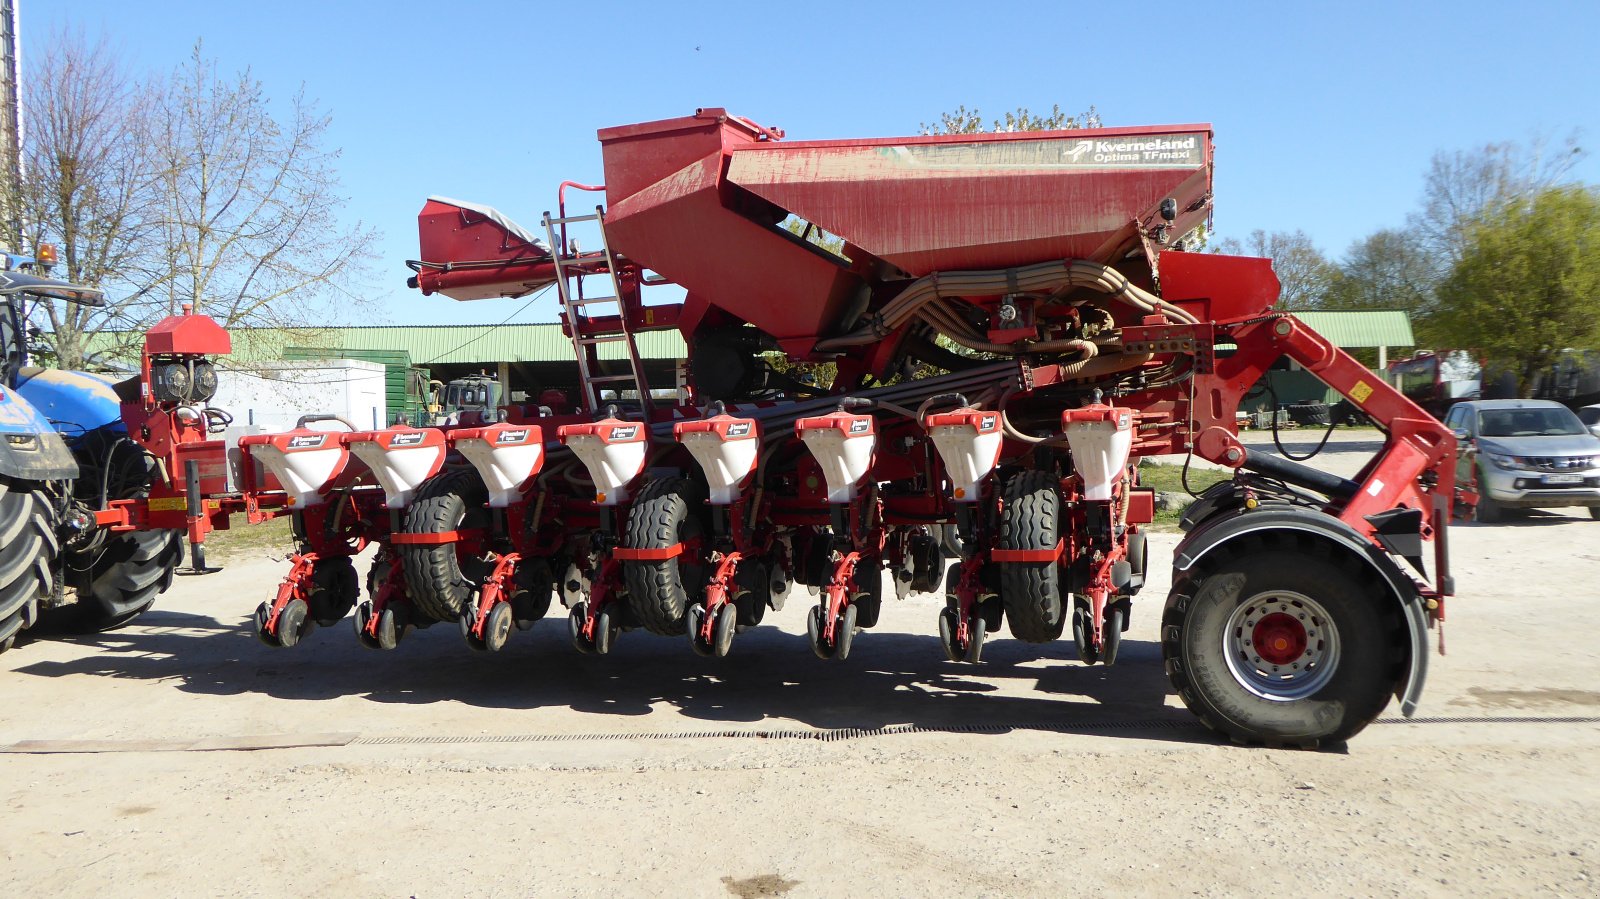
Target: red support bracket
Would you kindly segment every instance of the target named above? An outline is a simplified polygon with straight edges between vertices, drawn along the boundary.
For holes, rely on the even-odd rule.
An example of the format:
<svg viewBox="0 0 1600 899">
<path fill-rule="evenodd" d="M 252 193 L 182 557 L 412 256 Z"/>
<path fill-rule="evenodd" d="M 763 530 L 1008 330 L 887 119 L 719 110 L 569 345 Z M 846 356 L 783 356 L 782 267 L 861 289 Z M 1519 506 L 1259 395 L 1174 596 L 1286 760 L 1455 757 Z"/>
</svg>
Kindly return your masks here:
<svg viewBox="0 0 1600 899">
<path fill-rule="evenodd" d="M 520 555 L 514 552 L 500 556 L 491 572 L 486 578 L 481 588 L 476 605 L 476 614 L 470 628 L 471 635 L 480 640 L 484 639 L 484 633 L 488 615 L 496 604 L 508 601 L 506 597 L 511 593 L 510 587 L 514 582 L 516 569 L 521 559 Z"/>
<path fill-rule="evenodd" d="M 612 558 L 622 561 L 662 561 L 677 557 L 685 551 L 684 543 L 679 542 L 666 547 L 641 549 L 618 547 L 612 550 Z"/>
</svg>

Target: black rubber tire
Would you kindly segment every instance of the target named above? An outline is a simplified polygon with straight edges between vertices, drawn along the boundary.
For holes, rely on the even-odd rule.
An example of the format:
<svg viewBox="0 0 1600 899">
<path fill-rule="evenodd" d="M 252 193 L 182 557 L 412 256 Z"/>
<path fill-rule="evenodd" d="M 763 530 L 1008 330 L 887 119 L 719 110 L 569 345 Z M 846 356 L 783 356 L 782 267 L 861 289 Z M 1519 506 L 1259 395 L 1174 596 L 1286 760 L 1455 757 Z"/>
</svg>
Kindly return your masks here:
<svg viewBox="0 0 1600 899">
<path fill-rule="evenodd" d="M 1486 479 L 1480 466 L 1477 474 L 1478 500 L 1474 512 L 1474 521 L 1482 523 L 1499 523 L 1505 518 L 1505 508 L 1488 495 Z"/>
<path fill-rule="evenodd" d="M 758 559 L 744 560 L 736 573 L 737 590 L 741 591 L 734 604 L 737 608 L 738 626 L 744 628 L 760 626 L 771 599 L 771 576 L 767 565 Z"/>
<path fill-rule="evenodd" d="M 359 578 L 351 558 L 347 556 L 336 556 L 320 559 L 315 562 L 307 601 L 311 617 L 319 626 L 331 627 L 344 618 L 354 607 L 360 592 Z"/>
<path fill-rule="evenodd" d="M 175 571 L 183 559 L 184 534 L 177 530 L 154 530 L 105 535 L 104 542 L 78 552 L 63 552 L 63 580 L 77 592 L 77 601 L 62 619 L 66 627 L 81 632 L 100 632 L 123 626 L 148 609 L 172 584 Z M 110 465 L 113 470 L 108 476 L 113 500 L 145 496 L 158 473 L 153 462 L 138 446 L 125 438 L 87 438 L 77 452 L 80 462 L 86 461 L 86 454 L 99 454 L 85 465 L 86 472 Z M 77 497 L 93 506 L 99 503 L 98 492 L 88 497 L 79 492 Z M 78 484 L 80 491 L 86 487 L 81 480 Z"/>
<path fill-rule="evenodd" d="M 856 608 L 856 626 L 866 629 L 875 627 L 880 618 L 883 599 L 883 570 L 880 560 L 872 558 L 862 558 L 856 567 L 854 576 L 858 593 L 852 596 L 850 605 Z"/>
<path fill-rule="evenodd" d="M 37 620 L 41 604 L 54 593 L 53 569 L 58 549 L 55 533 L 53 506 L 39 485 L 0 476 L 0 651 L 11 646 L 17 634 Z"/>
<path fill-rule="evenodd" d="M 153 606 L 157 598 L 172 585 L 175 571 L 183 559 L 183 533 L 172 530 L 130 532 L 114 536 L 100 549 L 83 555 L 77 565 L 69 554 L 63 575 L 77 591 L 78 598 L 68 617 L 70 628 L 85 633 L 108 631 L 125 625 Z"/>
<path fill-rule="evenodd" d="M 408 544 L 397 547 L 403 561 L 408 595 L 417 613 L 437 621 L 455 621 L 487 575 L 487 564 L 477 560 L 460 560 L 455 543 L 437 544 Z M 442 472 L 423 484 L 405 514 L 404 532 L 411 534 L 443 533 L 460 529 L 488 527 L 489 514 L 485 506 L 487 494 L 482 482 L 473 470 L 457 469 Z"/>
<path fill-rule="evenodd" d="M 1309 748 L 1348 740 L 1378 716 L 1396 689 L 1406 654 L 1404 626 L 1385 585 L 1362 565 L 1337 556 L 1328 543 L 1307 536 L 1279 533 L 1239 539 L 1203 558 L 1200 569 L 1176 581 L 1163 615 L 1162 648 L 1168 678 L 1184 703 L 1205 725 L 1237 742 Z M 1325 609 L 1339 638 L 1340 655 L 1328 682 L 1313 695 L 1293 700 L 1266 699 L 1246 689 L 1229 669 L 1225 653 L 1225 628 L 1232 611 L 1250 598 L 1275 591 L 1293 591 L 1313 599 Z"/>
<path fill-rule="evenodd" d="M 686 633 L 686 615 L 688 607 L 701 599 L 709 573 L 704 560 L 685 552 L 675 557 L 659 561 L 625 561 L 622 566 L 630 607 L 635 617 L 650 632 L 665 636 L 680 636 Z M 705 531 L 698 489 L 690 480 L 680 477 L 653 479 L 640 491 L 631 508 L 626 525 L 623 546 L 632 549 L 661 549 L 692 540 Z"/>
<path fill-rule="evenodd" d="M 543 558 L 526 558 L 514 577 L 513 592 L 509 599 L 515 618 L 515 623 L 519 630 L 529 630 L 534 623 L 547 615 L 557 590 L 557 585 L 549 562 Z"/>
<path fill-rule="evenodd" d="M 1000 564 L 1000 594 L 1012 635 L 1025 642 L 1038 643 L 1050 642 L 1060 637 L 1067 620 L 1062 600 L 1060 569 L 1055 561 L 1045 562 L 1008 562 Z M 1050 472 L 1032 470 L 1021 472 L 1011 478 L 1004 489 L 999 532 L 999 548 L 1009 550 L 1040 550 L 1056 548 L 1059 538 L 1061 503 L 1057 478 Z"/>
</svg>

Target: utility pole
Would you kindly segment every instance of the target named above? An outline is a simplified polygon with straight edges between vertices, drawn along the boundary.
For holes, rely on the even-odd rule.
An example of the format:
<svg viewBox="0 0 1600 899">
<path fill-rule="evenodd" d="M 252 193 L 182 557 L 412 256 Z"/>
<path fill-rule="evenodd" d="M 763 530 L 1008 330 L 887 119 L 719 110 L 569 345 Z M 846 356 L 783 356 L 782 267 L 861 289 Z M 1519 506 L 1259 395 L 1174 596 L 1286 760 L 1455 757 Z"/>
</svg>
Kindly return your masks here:
<svg viewBox="0 0 1600 899">
<path fill-rule="evenodd" d="M 0 235 L 0 242 L 15 252 L 20 250 L 22 227 L 18 205 L 21 187 L 20 50 L 18 36 L 18 0 L 0 0 L 0 180 L 0 219 L 3 223 L 4 233 Z"/>
</svg>

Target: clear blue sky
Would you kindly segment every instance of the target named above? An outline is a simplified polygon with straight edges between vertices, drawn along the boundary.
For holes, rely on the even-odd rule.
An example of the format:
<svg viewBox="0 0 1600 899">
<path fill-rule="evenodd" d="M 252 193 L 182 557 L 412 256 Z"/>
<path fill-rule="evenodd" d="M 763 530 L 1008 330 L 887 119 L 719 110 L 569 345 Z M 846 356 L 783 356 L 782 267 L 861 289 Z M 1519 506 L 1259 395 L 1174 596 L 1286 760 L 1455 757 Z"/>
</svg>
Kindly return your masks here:
<svg viewBox="0 0 1600 899">
<path fill-rule="evenodd" d="M 111 38 L 134 68 L 167 69 L 182 61 L 198 37 L 226 71 L 249 67 L 274 97 L 287 99 L 300 85 L 333 116 L 332 141 L 342 149 L 346 214 L 383 230 L 366 292 L 380 300 L 388 323 L 498 322 L 523 303 L 509 300 L 459 304 L 406 289 L 403 261 L 416 255 L 415 215 L 429 193 L 489 203 L 532 228 L 562 179 L 601 180 L 596 129 L 721 106 L 802 139 L 910 134 L 960 103 L 992 115 L 1022 105 L 1039 112 L 1057 103 L 1071 113 L 1095 103 L 1108 125 L 1212 122 L 1216 132 L 1216 224 L 1219 237 L 1243 236 L 1253 229 L 1303 229 L 1333 257 L 1376 228 L 1401 225 L 1419 197 L 1423 173 L 1434 151 L 1579 131 L 1586 142 L 1600 139 L 1600 82 L 1591 61 L 1600 44 L 1600 2 L 1409 2 L 1128 4 L 1119 2 L 719 3 L 417 2 L 161 2 L 21 0 L 24 54 L 62 24 Z M 551 320 L 549 298 L 515 320 Z M 1578 172 L 1583 181 L 1600 182 L 1600 153 Z"/>
</svg>

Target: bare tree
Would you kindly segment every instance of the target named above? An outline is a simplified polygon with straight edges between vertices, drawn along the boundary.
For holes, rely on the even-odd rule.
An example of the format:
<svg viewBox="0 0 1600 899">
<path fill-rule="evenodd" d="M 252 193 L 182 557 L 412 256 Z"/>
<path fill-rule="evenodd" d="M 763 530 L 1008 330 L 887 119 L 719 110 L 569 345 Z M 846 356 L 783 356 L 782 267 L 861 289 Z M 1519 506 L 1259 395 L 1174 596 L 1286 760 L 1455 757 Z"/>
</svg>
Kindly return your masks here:
<svg viewBox="0 0 1600 899">
<path fill-rule="evenodd" d="M 1057 103 L 1048 115 L 1034 115 L 1025 106 L 1004 114 L 1004 118 L 992 120 L 989 128 L 984 127 L 982 114 L 975 108 L 969 111 L 963 104 L 952 112 L 942 113 L 938 124 L 922 123 L 918 130 L 923 135 L 946 134 L 973 134 L 987 131 L 1006 132 L 1098 128 L 1102 126 L 1101 118 L 1093 104 L 1084 112 L 1074 115 L 1064 114 Z"/>
<path fill-rule="evenodd" d="M 44 341 L 62 367 L 80 367 L 96 356 L 123 355 L 141 339 L 144 326 L 191 303 L 228 327 L 257 326 L 307 330 L 334 320 L 334 309 L 363 305 L 345 285 L 370 255 L 375 231 L 339 222 L 338 151 L 325 148 L 329 117 L 298 93 L 278 116 L 262 86 L 248 71 L 226 78 L 196 43 L 191 57 L 168 77 L 135 83 L 103 44 L 91 47 L 63 35 L 36 57 L 29 79 L 38 92 L 27 102 L 29 175 L 23 197 L 32 239 L 60 243 L 66 277 L 106 289 L 110 306 L 102 311 L 70 306 L 49 312 L 51 332 Z"/>
<path fill-rule="evenodd" d="M 1426 174 L 1421 209 L 1408 218 L 1408 226 L 1438 266 L 1436 277 L 1442 278 L 1461 259 L 1468 244 L 1470 227 L 1501 203 L 1533 195 L 1567 181 L 1575 166 L 1587 156 L 1573 133 L 1553 147 L 1548 139 L 1538 136 L 1523 145 L 1515 142 L 1488 143 L 1472 150 L 1435 153 Z"/>
<path fill-rule="evenodd" d="M 144 268 L 152 247 L 151 218 L 155 203 L 147 144 L 140 136 L 140 125 L 150 108 L 150 94 L 130 79 L 117 56 L 104 42 L 89 44 L 79 35 L 62 33 L 46 43 L 41 52 L 32 56 L 22 103 L 26 127 L 23 154 L 25 175 L 16 186 L 20 233 L 9 235 L 18 250 L 48 241 L 57 245 L 61 268 L 54 273 L 71 281 L 102 287 L 119 300 L 103 309 L 72 304 L 44 304 L 41 312 L 52 331 L 44 343 L 59 365 L 76 369 L 88 361 L 87 338 L 102 331 L 137 328 L 152 312 L 147 286 L 130 276 Z"/>
<path fill-rule="evenodd" d="M 1337 270 L 1303 230 L 1267 232 L 1257 228 L 1243 241 L 1231 237 L 1216 243 L 1215 252 L 1231 255 L 1244 255 L 1270 258 L 1281 286 L 1277 308 L 1289 311 L 1312 309 L 1322 306 Z"/>
<path fill-rule="evenodd" d="M 337 217 L 342 204 L 335 166 L 340 153 L 323 147 L 330 118 L 297 92 L 282 119 L 274 116 L 262 86 L 247 70 L 231 78 L 222 75 L 197 43 L 189 60 L 172 75 L 151 116 L 149 130 L 163 205 L 157 275 L 164 276 L 169 311 L 190 302 L 227 326 L 302 328 L 327 317 L 330 300 L 361 302 L 346 290 L 346 279 L 368 258 L 376 232 L 359 224 L 345 228 Z"/>
</svg>

